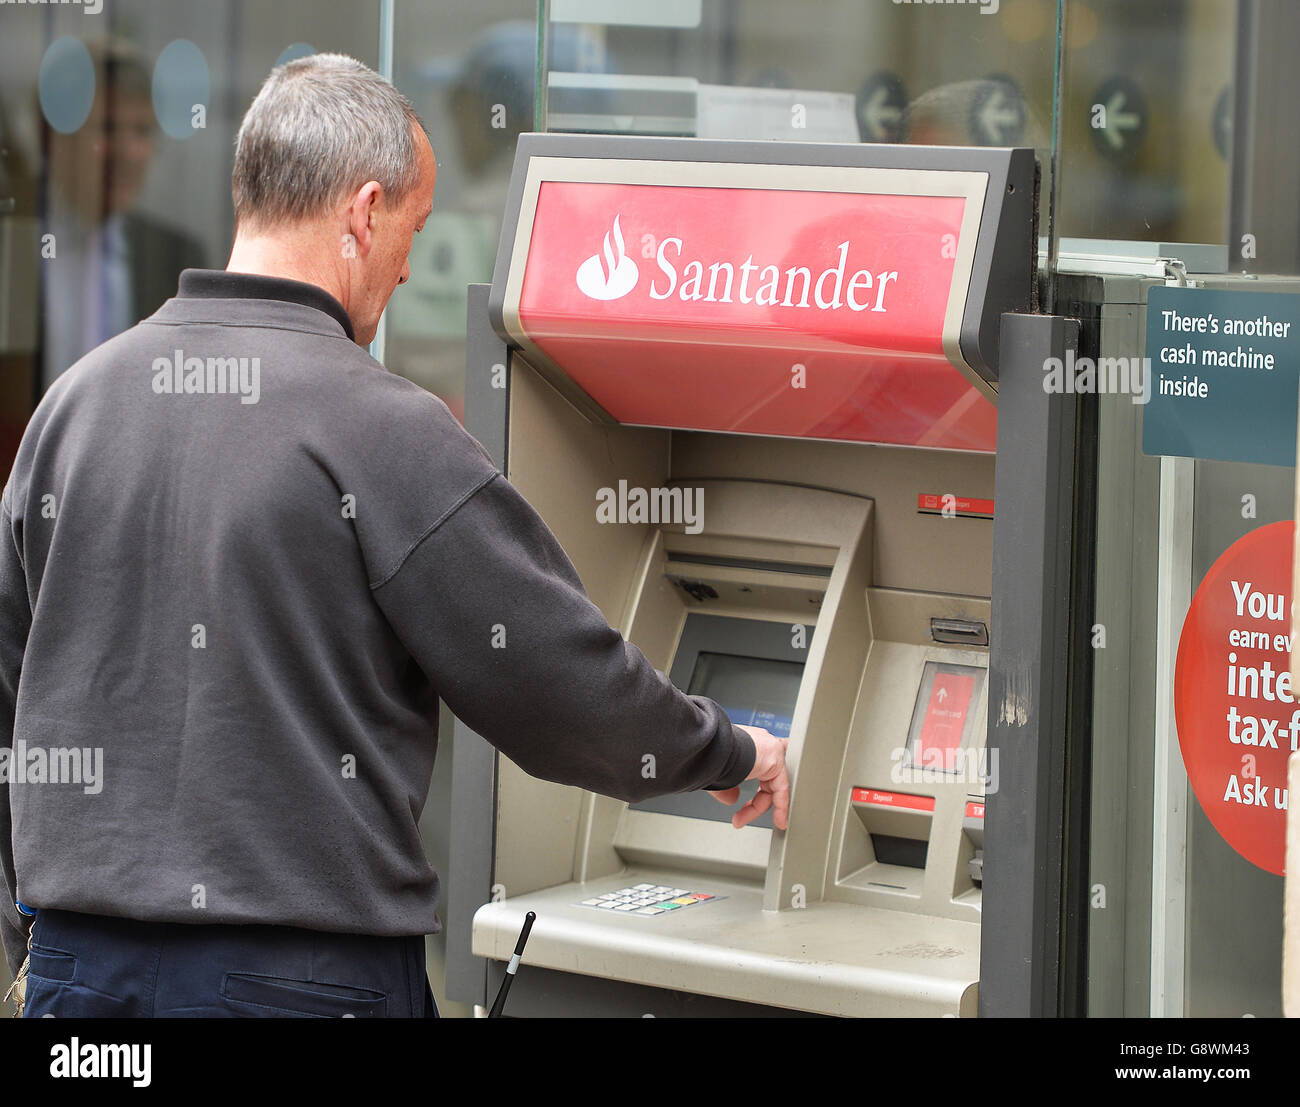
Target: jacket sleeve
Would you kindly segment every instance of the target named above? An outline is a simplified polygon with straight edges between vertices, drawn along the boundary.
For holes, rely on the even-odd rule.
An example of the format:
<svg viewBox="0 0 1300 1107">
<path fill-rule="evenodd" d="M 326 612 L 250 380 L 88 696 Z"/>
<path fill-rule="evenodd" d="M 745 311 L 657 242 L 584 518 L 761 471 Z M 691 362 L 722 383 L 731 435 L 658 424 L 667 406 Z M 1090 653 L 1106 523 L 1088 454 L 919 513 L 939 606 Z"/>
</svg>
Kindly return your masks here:
<svg viewBox="0 0 1300 1107">
<path fill-rule="evenodd" d="M 26 581 L 9 504 L 10 488 L 6 485 L 0 501 L 0 750 L 5 751 L 7 768 L 12 751 L 18 683 L 31 620 Z M 3 874 L 4 894 L 0 909 L 0 934 L 11 975 L 16 975 L 26 954 L 28 920 L 18 912 L 15 903 L 17 888 L 13 847 L 9 771 L 0 780 L 0 870 Z"/>
<path fill-rule="evenodd" d="M 755 745 L 711 699 L 683 694 L 608 623 L 586 594 L 574 568 L 545 523 L 498 472 L 487 478 L 419 542 L 393 575 L 375 586 L 374 595 L 390 622 L 443 699 L 463 721 L 531 775 L 631 801 L 702 788 L 725 789 L 746 779 L 755 762 Z"/>
</svg>

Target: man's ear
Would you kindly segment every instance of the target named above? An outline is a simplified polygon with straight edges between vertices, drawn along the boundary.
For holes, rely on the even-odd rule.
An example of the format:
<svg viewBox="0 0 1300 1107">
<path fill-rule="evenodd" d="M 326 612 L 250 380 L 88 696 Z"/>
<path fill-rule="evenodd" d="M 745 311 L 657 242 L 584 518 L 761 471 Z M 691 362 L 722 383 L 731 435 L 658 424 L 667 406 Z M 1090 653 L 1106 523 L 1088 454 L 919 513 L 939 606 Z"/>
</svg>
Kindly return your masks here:
<svg viewBox="0 0 1300 1107">
<path fill-rule="evenodd" d="M 347 210 L 348 231 L 355 240 L 357 256 L 364 257 L 370 252 L 375 224 L 381 209 L 384 194 L 382 186 L 378 182 L 371 180 L 355 193 Z"/>
</svg>

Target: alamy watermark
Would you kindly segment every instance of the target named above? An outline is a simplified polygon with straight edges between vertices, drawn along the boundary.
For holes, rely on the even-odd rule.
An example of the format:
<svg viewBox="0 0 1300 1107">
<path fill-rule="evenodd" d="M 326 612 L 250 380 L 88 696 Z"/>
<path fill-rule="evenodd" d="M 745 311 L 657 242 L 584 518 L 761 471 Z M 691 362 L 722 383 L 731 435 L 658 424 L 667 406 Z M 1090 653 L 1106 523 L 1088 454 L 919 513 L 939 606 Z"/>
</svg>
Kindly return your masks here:
<svg viewBox="0 0 1300 1107">
<path fill-rule="evenodd" d="M 10 747 L 0 748 L 0 784 L 81 784 L 85 794 L 98 794 L 102 791 L 104 751 L 102 747 L 50 747 L 29 746 L 25 740 L 19 739 Z"/>
<path fill-rule="evenodd" d="M 256 404 L 260 396 L 260 357 L 186 357 L 181 349 L 176 349 L 171 357 L 156 357 L 152 364 L 153 375 L 152 390 L 158 394 L 200 394 L 204 395 L 225 394 L 239 395 L 241 404 Z"/>
<path fill-rule="evenodd" d="M 995 794 L 999 788 L 998 749 L 931 749 L 919 757 L 907 746 L 891 750 L 891 779 L 895 784 L 934 783 L 949 783 L 958 782 L 982 787 L 985 795 Z"/>
<path fill-rule="evenodd" d="M 1067 350 L 1065 358 L 1047 358 L 1043 365 L 1044 374 L 1043 387 L 1045 392 L 1059 394 L 1130 394 L 1133 404 L 1147 404 L 1151 398 L 1152 384 L 1152 370 L 1151 359 L 1146 357 L 1076 358 L 1073 350 Z"/>
<path fill-rule="evenodd" d="M 51 1047 L 49 1072 L 52 1079 L 87 1078 L 130 1079 L 134 1087 L 148 1087 L 151 1083 L 151 1043 L 100 1043 L 84 1042 L 73 1036 L 68 1043 L 57 1043 Z"/>
<path fill-rule="evenodd" d="M 684 524 L 686 534 L 699 534 L 703 528 L 703 509 L 704 489 L 679 486 L 646 488 L 628 485 L 627 480 L 619 480 L 617 489 L 602 486 L 596 493 L 596 519 L 598 523 L 669 524 Z"/>
</svg>

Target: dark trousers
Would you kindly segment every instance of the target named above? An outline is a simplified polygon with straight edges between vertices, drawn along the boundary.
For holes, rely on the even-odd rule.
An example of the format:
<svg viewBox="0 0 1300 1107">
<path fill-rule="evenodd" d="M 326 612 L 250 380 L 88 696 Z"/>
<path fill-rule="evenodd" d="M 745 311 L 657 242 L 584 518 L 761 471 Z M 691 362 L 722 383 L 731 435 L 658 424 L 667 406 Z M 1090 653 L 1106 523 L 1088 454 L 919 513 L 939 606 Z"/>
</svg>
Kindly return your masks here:
<svg viewBox="0 0 1300 1107">
<path fill-rule="evenodd" d="M 387 937 L 332 934 L 277 926 L 201 925 L 154 923 L 42 909 L 34 921 L 25 1016 L 144 1018 L 438 1017 L 426 974 L 423 936 Z"/>
</svg>

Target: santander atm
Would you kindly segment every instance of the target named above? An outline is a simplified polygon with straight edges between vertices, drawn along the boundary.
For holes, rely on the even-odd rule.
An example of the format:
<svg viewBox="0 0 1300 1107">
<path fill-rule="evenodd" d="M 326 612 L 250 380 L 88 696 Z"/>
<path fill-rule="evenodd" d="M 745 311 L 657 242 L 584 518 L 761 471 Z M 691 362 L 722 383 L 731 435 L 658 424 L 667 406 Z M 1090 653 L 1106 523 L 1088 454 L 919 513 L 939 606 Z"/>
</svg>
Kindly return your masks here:
<svg viewBox="0 0 1300 1107">
<path fill-rule="evenodd" d="M 1004 327 L 1004 314 L 1034 319 L 1036 167 L 1031 151 L 527 135 L 521 137 L 493 285 L 471 287 L 467 424 L 557 535 L 605 616 L 682 690 L 715 698 L 733 718 L 788 737 L 792 792 L 788 831 L 774 830 L 770 815 L 735 831 L 727 809 L 702 792 L 632 804 L 531 778 L 458 723 L 454 747 L 448 993 L 481 1004 L 495 989 L 528 910 L 538 915 L 509 1004 L 516 1015 L 810 1014 L 860 1016 L 974 1016 L 1003 947 L 1013 977 L 1018 926 L 1033 927 L 1038 875 L 1013 854 L 1042 806 L 1043 777 L 990 739 L 989 717 L 1006 725 L 1009 686 L 989 670 L 1000 632 L 993 535 L 1007 496 L 1053 479 L 1041 462 L 994 494 L 1000 367 L 1044 357 L 1037 336 Z M 982 959 L 993 895 L 1006 896 L 996 944 Z M 986 832 L 986 809 L 1004 802 L 1003 849 Z M 1007 540 L 1052 545 L 1051 520 Z M 1037 647 L 1017 621 L 1005 642 L 1027 656 Z M 1042 504 L 1013 514 L 1022 529 Z"/>
</svg>

